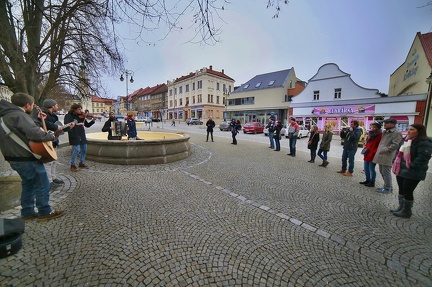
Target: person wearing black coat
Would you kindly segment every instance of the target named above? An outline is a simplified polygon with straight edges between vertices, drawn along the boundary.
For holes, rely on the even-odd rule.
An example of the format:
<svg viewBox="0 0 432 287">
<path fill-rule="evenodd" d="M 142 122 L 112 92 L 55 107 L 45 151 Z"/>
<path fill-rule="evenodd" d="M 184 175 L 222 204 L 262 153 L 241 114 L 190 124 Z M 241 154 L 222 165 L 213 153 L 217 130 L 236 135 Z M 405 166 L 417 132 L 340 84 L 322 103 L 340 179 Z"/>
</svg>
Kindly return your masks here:
<svg viewBox="0 0 432 287">
<path fill-rule="evenodd" d="M 53 143 L 53 147 L 56 148 L 59 146 L 59 135 L 66 130 L 74 127 L 74 122 L 71 123 L 69 128 L 63 126 L 59 121 L 58 117 L 56 113 L 58 110 L 58 106 L 56 101 L 52 99 L 44 99 L 42 107 L 43 105 L 42 111 L 47 115 L 44 121 L 46 125 L 47 130 L 54 132 L 56 137 Z M 44 164 L 47 174 L 51 186 L 54 186 L 58 184 L 62 184 L 65 182 L 57 176 L 57 161 L 52 161 Z"/>
<path fill-rule="evenodd" d="M 318 147 L 318 143 L 320 139 L 318 128 L 316 125 L 313 125 L 311 129 L 311 132 L 310 137 L 308 143 L 308 149 L 310 149 L 310 155 L 311 159 L 307 162 L 314 163 L 316 156 L 317 149 Z"/>
<path fill-rule="evenodd" d="M 69 140 L 69 144 L 73 146 L 72 154 L 71 159 L 71 171 L 77 171 L 77 167 L 75 163 L 77 157 L 80 153 L 80 157 L 78 167 L 83 168 L 89 168 L 85 163 L 85 158 L 87 150 L 87 146 L 86 135 L 84 127 L 89 128 L 95 123 L 94 118 L 90 119 L 86 118 L 85 114 L 82 110 L 81 104 L 73 103 L 68 113 L 65 115 L 64 122 L 66 124 L 76 121 L 75 128 L 68 130 Z"/>
<path fill-rule="evenodd" d="M 273 136 L 275 143 L 275 150 L 273 151 L 280 151 L 280 146 L 281 132 L 282 126 L 280 122 L 278 121 L 276 121 L 274 127 L 274 136 Z"/>
<path fill-rule="evenodd" d="M 230 128 L 232 135 L 233 142 L 230 144 L 237 145 L 236 135 L 238 134 L 240 129 L 241 129 L 241 126 L 239 121 L 237 121 L 233 118 L 230 124 Z"/>
<path fill-rule="evenodd" d="M 212 117 L 209 117 L 209 119 L 206 123 L 207 129 L 206 128 L 207 134 L 206 142 L 208 142 L 209 137 L 209 133 L 211 136 L 212 143 L 214 141 L 213 138 L 213 133 L 215 125 L 215 123 L 212 119 Z"/>
<path fill-rule="evenodd" d="M 413 193 L 418 184 L 421 180 L 425 180 L 428 168 L 428 164 L 432 153 L 432 139 L 428 138 L 426 134 L 426 127 L 421 124 L 411 124 L 408 130 L 407 136 L 402 140 L 401 145 L 392 166 L 392 170 L 396 177 L 399 189 L 398 202 L 399 200 L 399 207 L 394 210 L 390 210 L 396 217 L 410 218 L 412 214 L 412 208 L 414 200 Z"/>
<path fill-rule="evenodd" d="M 118 122 L 118 121 L 115 116 L 114 112 L 111 112 L 110 111 L 108 120 L 104 123 L 104 125 L 102 129 L 102 132 L 108 132 L 108 140 L 121 140 L 122 137 L 120 136 L 114 136 L 113 137 L 112 132 L 115 128 L 112 125 L 113 122 Z"/>
</svg>

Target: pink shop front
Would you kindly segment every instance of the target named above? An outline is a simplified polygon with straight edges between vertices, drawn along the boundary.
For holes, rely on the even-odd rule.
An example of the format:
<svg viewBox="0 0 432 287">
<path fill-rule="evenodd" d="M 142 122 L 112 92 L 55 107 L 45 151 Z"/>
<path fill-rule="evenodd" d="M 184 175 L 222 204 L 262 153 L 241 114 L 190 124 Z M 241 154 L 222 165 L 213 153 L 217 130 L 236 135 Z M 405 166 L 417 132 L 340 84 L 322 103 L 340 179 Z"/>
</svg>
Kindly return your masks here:
<svg viewBox="0 0 432 287">
<path fill-rule="evenodd" d="M 341 128 L 348 127 L 352 120 L 357 120 L 360 126 L 364 127 L 368 130 L 371 123 L 376 122 L 380 123 L 387 118 L 395 118 L 398 122 L 397 127 L 404 133 L 407 131 L 409 124 L 414 122 L 415 115 L 416 115 L 415 111 L 409 112 L 405 111 L 399 114 L 376 113 L 376 105 L 372 104 L 370 105 L 333 106 L 319 107 L 312 108 L 311 115 L 306 116 L 296 115 L 294 110 L 293 114 L 299 124 L 309 128 L 313 125 L 318 125 L 319 130 L 323 130 L 325 124 L 329 123 L 333 126 L 334 134 L 339 134 L 341 129 Z"/>
</svg>

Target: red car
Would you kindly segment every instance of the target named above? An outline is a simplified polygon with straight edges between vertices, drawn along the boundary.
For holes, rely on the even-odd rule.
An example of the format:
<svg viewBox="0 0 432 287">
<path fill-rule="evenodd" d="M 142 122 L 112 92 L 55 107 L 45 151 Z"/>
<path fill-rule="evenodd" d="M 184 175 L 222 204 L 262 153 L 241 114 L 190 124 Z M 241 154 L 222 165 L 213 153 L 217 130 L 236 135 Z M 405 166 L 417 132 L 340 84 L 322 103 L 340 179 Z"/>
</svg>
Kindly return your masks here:
<svg viewBox="0 0 432 287">
<path fill-rule="evenodd" d="M 253 134 L 259 133 L 263 133 L 264 129 L 264 125 L 258 122 L 248 122 L 250 123 L 246 123 L 243 127 L 243 132 L 246 133 L 255 133 Z"/>
</svg>

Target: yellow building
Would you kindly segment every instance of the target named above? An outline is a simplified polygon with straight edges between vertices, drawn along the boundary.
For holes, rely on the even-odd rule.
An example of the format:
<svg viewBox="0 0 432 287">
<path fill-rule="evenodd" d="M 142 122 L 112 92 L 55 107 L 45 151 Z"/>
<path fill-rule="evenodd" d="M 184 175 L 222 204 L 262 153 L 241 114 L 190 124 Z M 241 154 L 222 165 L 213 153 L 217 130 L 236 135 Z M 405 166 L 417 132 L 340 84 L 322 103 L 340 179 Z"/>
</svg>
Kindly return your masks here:
<svg viewBox="0 0 432 287">
<path fill-rule="evenodd" d="M 432 69 L 432 33 L 421 34 L 419 31 L 417 33 L 404 63 L 400 66 L 391 74 L 388 95 L 390 96 L 427 94 L 427 99 L 424 103 L 423 107 L 420 107 L 418 111 L 422 121 L 417 123 L 421 123 L 427 126 L 427 132 L 428 136 L 432 136 L 431 109 L 431 83 L 425 80 L 430 77 Z"/>
<path fill-rule="evenodd" d="M 168 97 L 167 95 L 168 103 L 167 119 L 178 119 L 185 122 L 186 118 L 194 117 L 199 118 L 204 121 L 211 116 L 216 121 L 221 121 L 224 116 L 226 97 L 233 91 L 234 79 L 225 74 L 224 70 L 220 71 L 213 70 L 212 65 L 208 68 L 205 67 L 193 73 L 175 79 L 171 81 L 167 81 Z"/>
</svg>

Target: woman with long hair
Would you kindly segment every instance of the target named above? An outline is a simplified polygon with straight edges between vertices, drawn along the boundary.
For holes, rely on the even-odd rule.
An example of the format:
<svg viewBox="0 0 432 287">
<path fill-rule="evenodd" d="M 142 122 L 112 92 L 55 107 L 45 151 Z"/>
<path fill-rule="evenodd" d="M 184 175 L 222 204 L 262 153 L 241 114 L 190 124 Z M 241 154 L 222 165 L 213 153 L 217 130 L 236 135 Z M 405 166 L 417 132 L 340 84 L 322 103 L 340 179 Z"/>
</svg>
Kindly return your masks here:
<svg viewBox="0 0 432 287">
<path fill-rule="evenodd" d="M 392 170 L 396 177 L 399 189 L 398 202 L 399 200 L 399 207 L 394 210 L 389 210 L 396 216 L 406 218 L 410 218 L 412 214 L 412 208 L 414 200 L 413 193 L 418 184 L 421 180 L 425 180 L 429 161 L 431 157 L 432 149 L 432 139 L 428 138 L 426 134 L 426 127 L 421 124 L 413 124 L 409 127 L 407 135 L 401 143 L 402 143 L 395 159 L 393 163 Z"/>
<path fill-rule="evenodd" d="M 324 127 L 324 130 L 322 138 L 319 149 L 318 150 L 318 155 L 323 161 L 321 165 L 318 166 L 326 167 L 329 163 L 327 154 L 330 149 L 330 144 L 332 140 L 333 132 L 333 127 L 330 123 L 326 123 Z"/>
<path fill-rule="evenodd" d="M 366 180 L 359 183 L 372 188 L 375 186 L 376 172 L 375 168 L 377 164 L 372 161 L 377 151 L 380 142 L 382 137 L 382 132 L 380 123 L 372 123 L 366 139 L 366 143 L 363 149 L 362 153 L 364 156 L 364 169 Z"/>
<path fill-rule="evenodd" d="M 320 139 L 318 128 L 316 125 L 313 125 L 311 129 L 311 132 L 310 137 L 308 143 L 308 149 L 310 149 L 310 155 L 311 159 L 307 162 L 314 163 L 315 161 L 317 151 L 318 143 Z"/>
</svg>

